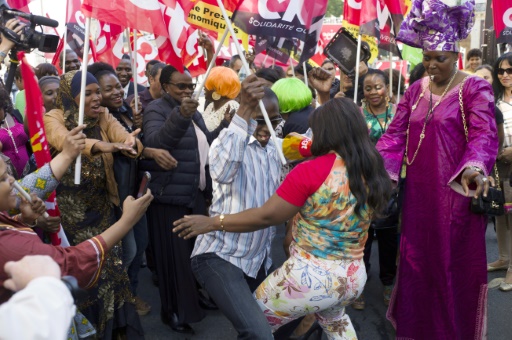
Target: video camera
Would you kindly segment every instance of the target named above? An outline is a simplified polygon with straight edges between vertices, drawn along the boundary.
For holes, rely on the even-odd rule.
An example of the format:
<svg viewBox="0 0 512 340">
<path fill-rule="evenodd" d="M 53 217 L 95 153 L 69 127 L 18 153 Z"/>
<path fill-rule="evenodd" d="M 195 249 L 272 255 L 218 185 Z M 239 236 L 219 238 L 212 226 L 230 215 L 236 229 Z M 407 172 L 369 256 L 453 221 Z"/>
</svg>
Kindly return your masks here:
<svg viewBox="0 0 512 340">
<path fill-rule="evenodd" d="M 8 39 L 15 43 L 15 49 L 30 52 L 31 50 L 36 48 L 42 52 L 55 52 L 59 43 L 59 37 L 55 35 L 44 34 L 35 30 L 36 25 L 41 26 L 58 27 L 58 22 L 57 21 L 41 16 L 34 15 L 30 13 L 26 13 L 9 7 L 5 0 L 0 0 L 0 30 L 4 35 Z M 23 31 L 18 34 L 11 30 L 6 28 L 7 20 L 18 17 L 26 19 L 31 25 L 24 27 Z"/>
</svg>

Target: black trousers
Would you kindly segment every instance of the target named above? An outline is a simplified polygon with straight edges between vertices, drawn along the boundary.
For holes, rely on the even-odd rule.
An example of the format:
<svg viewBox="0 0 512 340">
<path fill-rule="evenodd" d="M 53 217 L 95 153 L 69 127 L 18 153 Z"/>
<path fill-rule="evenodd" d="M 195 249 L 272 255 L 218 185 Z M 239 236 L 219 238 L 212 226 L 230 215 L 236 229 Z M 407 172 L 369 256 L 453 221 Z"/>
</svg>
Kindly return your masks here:
<svg viewBox="0 0 512 340">
<path fill-rule="evenodd" d="M 154 257 L 159 284 L 159 290 L 161 301 L 161 315 L 164 320 L 172 320 L 175 313 L 179 323 L 190 323 L 199 322 L 205 317 L 205 313 L 199 305 L 198 286 L 191 269 L 190 258 L 194 245 L 195 239 L 184 240 L 172 232 L 172 223 L 185 215 L 200 212 L 186 207 L 165 204 L 151 203 L 147 213 L 149 235 Z"/>
<path fill-rule="evenodd" d="M 370 260 L 372 246 L 374 239 L 374 234 L 376 235 L 378 243 L 379 261 L 379 278 L 384 286 L 393 285 L 396 274 L 397 267 L 396 262 L 398 247 L 398 242 L 397 227 L 380 229 L 375 229 L 370 227 L 368 231 L 368 238 L 365 245 L 364 252 L 364 261 L 366 268 L 366 272 L 369 273 L 371 265 Z"/>
</svg>

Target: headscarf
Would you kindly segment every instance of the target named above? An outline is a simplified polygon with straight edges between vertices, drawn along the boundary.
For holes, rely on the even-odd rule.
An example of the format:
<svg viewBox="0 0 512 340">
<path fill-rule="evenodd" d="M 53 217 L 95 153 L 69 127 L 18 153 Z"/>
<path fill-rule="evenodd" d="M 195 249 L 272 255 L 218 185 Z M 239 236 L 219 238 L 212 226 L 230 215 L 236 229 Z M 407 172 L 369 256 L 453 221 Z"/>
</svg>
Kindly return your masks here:
<svg viewBox="0 0 512 340">
<path fill-rule="evenodd" d="M 449 0 L 413 0 L 411 10 L 402 23 L 396 39 L 410 46 L 421 48 L 425 51 L 442 51 L 459 52 L 458 42 L 468 36 L 471 31 L 473 25 L 475 0 L 461 0 L 461 5 L 453 6 Z"/>
<path fill-rule="evenodd" d="M 207 90 L 216 92 L 222 96 L 231 99 L 233 99 L 237 97 L 241 89 L 241 84 L 238 76 L 235 71 L 227 67 L 221 66 L 213 67 L 205 83 L 205 87 Z"/>
<path fill-rule="evenodd" d="M 41 77 L 38 82 L 40 88 L 50 83 L 55 83 L 59 84 L 60 82 L 60 78 L 56 76 L 43 76 L 45 77 Z"/>
<path fill-rule="evenodd" d="M 79 108 L 75 101 L 76 96 L 80 95 L 81 81 L 81 76 L 82 72 L 74 70 L 66 73 L 61 77 L 58 95 L 56 101 L 56 106 L 64 112 L 65 127 L 69 130 L 75 128 L 78 124 L 78 120 Z M 88 129 L 97 125 L 99 118 L 91 118 L 84 114 L 84 124 L 86 124 Z M 87 71 L 86 86 L 93 83 L 98 83 L 95 77 Z"/>
</svg>

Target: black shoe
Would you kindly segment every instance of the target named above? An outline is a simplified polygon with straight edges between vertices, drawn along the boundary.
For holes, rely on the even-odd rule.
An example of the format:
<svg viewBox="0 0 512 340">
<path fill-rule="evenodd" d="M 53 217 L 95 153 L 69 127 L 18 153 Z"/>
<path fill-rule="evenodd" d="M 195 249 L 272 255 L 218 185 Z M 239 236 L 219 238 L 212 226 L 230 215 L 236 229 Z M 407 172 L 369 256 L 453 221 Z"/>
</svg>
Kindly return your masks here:
<svg viewBox="0 0 512 340">
<path fill-rule="evenodd" d="M 174 331 L 179 333 L 188 334 L 195 334 L 194 330 L 193 329 L 189 324 L 185 323 L 179 324 L 178 322 L 178 318 L 176 314 L 173 314 L 173 315 L 170 321 L 162 312 L 161 314 L 161 319 L 163 323 L 167 325 Z"/>
<path fill-rule="evenodd" d="M 209 310 L 218 310 L 218 308 L 216 304 L 210 299 L 205 296 L 201 293 L 199 293 L 199 304 L 202 309 Z"/>
</svg>

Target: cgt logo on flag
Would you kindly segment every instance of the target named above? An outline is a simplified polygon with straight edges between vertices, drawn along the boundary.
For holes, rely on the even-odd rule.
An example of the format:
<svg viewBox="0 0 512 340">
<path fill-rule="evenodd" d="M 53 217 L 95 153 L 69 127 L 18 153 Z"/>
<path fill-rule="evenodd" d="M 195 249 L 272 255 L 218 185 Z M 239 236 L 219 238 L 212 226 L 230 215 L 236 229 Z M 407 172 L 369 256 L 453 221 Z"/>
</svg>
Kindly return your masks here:
<svg viewBox="0 0 512 340">
<path fill-rule="evenodd" d="M 512 43 L 512 5 L 509 4 L 504 4 L 509 1 L 493 0 L 493 11 L 494 23 L 497 40 L 497 42 L 502 43 Z"/>
<path fill-rule="evenodd" d="M 310 33 L 313 29 L 312 25 L 322 19 L 325 14 L 327 4 L 327 0 L 318 0 L 308 1 L 307 9 L 305 5 L 305 0 L 261 0 L 257 1 L 247 0 L 241 0 L 233 17 L 233 22 L 245 32 L 249 34 L 283 37 L 293 37 L 302 38 L 305 34 Z"/>
<path fill-rule="evenodd" d="M 297 38 L 304 41 L 301 57 L 301 62 L 306 60 L 313 56 L 316 50 L 316 46 L 320 35 L 327 4 L 327 0 L 309 0 L 306 7 L 305 0 L 261 0 L 257 1 L 249 0 L 242 0 L 239 4 L 233 16 L 233 22 L 245 32 L 251 34 L 262 37 L 293 38 Z"/>
</svg>

